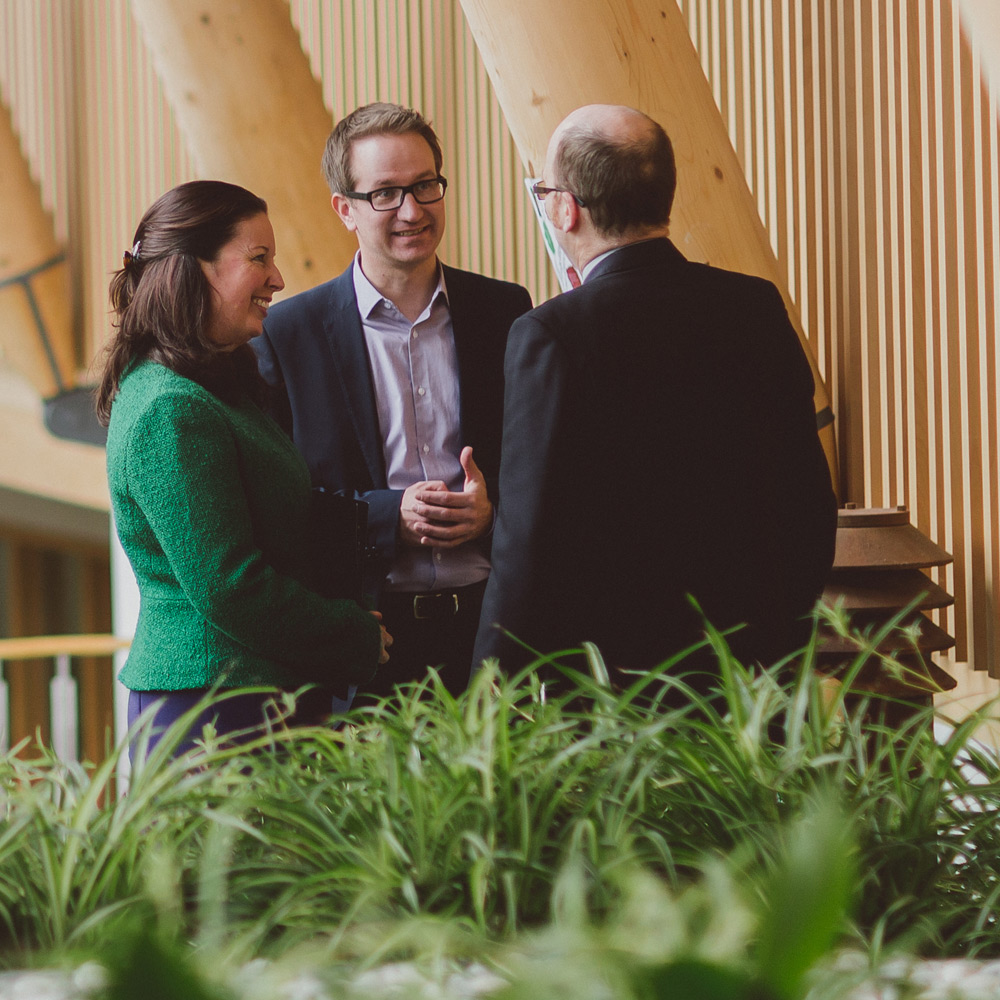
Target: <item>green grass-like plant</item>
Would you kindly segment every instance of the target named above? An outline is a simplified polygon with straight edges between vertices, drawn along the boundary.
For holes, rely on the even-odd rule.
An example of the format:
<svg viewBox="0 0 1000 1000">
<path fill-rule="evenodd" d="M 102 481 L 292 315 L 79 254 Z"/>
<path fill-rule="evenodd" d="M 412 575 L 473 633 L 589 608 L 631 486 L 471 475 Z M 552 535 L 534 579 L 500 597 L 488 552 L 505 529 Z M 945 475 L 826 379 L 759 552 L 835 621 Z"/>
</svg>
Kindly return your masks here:
<svg viewBox="0 0 1000 1000">
<path fill-rule="evenodd" d="M 622 996 L 657 996 L 664 976 L 692 976 L 706 998 L 730 988 L 778 998 L 802 996 L 811 966 L 832 948 L 850 945 L 877 957 L 894 947 L 934 956 L 996 956 L 1000 951 L 997 929 L 1000 776 L 995 758 L 971 741 L 976 715 L 936 743 L 931 710 L 916 710 L 900 729 L 885 727 L 871 705 L 833 693 L 816 677 L 814 647 L 766 672 L 751 672 L 731 658 L 723 636 L 710 631 L 707 642 L 720 665 L 717 689 L 709 698 L 685 682 L 683 657 L 621 691 L 611 688 L 597 649 L 586 648 L 590 670 L 545 691 L 532 669 L 512 679 L 486 668 L 460 698 L 451 697 L 433 673 L 425 682 L 349 717 L 343 727 L 282 728 L 288 696 L 277 697 L 273 729 L 241 745 L 223 745 L 207 731 L 198 750 L 173 757 L 184 730 L 175 726 L 132 775 L 127 796 L 111 794 L 120 748 L 97 769 L 62 763 L 49 754 L 0 757 L 0 962 L 12 967 L 82 955 L 106 956 L 108 942 L 143 929 L 169 948 L 180 943 L 224 966 L 302 953 L 364 966 L 428 953 L 508 963 L 511 981 L 520 982 L 516 957 L 553 934 L 608 966 L 639 969 L 621 980 Z M 651 899 L 662 909 L 645 937 L 633 928 Z M 141 747 L 148 734 L 148 719 L 132 735 Z"/>
</svg>

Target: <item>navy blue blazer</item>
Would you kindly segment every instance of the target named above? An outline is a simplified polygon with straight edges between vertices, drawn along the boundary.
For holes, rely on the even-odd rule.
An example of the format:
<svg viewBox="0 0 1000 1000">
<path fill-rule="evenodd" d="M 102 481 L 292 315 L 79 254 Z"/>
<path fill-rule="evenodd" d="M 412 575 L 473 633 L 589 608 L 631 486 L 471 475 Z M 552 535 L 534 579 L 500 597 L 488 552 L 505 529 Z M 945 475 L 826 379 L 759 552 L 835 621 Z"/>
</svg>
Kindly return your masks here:
<svg viewBox="0 0 1000 1000">
<path fill-rule="evenodd" d="M 631 244 L 602 261 L 582 286 L 543 303 L 515 322 L 507 342 L 505 411 L 498 514 L 475 660 L 497 654 L 506 668 L 521 666 L 528 656 L 504 638 L 494 622 L 545 654 L 595 641 L 611 666 L 651 669 L 702 636 L 702 620 L 686 598 L 693 594 L 710 622 L 721 628 L 749 623 L 732 641 L 742 658 L 770 660 L 797 647 L 805 632 L 797 620 L 810 610 L 832 566 L 837 507 L 816 426 L 811 370 L 776 287 L 761 279 L 688 262 L 666 238 Z"/>
<path fill-rule="evenodd" d="M 401 491 L 387 489 L 382 433 L 379 427 L 373 382 L 353 281 L 353 263 L 339 277 L 271 306 L 262 335 L 252 341 L 264 380 L 273 388 L 273 413 L 289 433 L 307 462 L 314 485 L 367 501 L 371 562 L 368 575 L 370 586 L 379 587 L 396 553 Z M 462 442 L 473 447 L 475 460 L 483 473 L 491 499 L 496 500 L 502 426 L 504 352 L 510 325 L 531 307 L 530 295 L 524 287 L 443 265 L 459 368 Z"/>
</svg>

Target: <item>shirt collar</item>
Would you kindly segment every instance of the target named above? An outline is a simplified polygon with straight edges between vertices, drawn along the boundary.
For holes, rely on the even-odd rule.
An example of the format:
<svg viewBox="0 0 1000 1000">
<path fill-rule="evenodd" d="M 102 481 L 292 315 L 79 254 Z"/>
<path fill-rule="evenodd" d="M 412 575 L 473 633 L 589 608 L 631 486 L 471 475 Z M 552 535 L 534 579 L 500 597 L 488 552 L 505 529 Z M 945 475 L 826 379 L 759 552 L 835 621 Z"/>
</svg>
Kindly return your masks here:
<svg viewBox="0 0 1000 1000">
<path fill-rule="evenodd" d="M 360 250 L 355 253 L 353 268 L 353 282 L 359 311 L 363 319 L 369 318 L 374 310 L 385 301 L 389 301 L 366 277 L 361 267 L 361 255 Z M 450 306 L 444 274 L 439 261 L 437 266 L 438 280 L 430 301 L 432 305 L 440 295 L 444 295 L 445 303 Z"/>
<path fill-rule="evenodd" d="M 590 274 L 596 266 L 622 247 L 615 247 L 600 254 L 587 263 L 584 267 L 581 274 L 581 282 L 585 282 Z"/>
</svg>

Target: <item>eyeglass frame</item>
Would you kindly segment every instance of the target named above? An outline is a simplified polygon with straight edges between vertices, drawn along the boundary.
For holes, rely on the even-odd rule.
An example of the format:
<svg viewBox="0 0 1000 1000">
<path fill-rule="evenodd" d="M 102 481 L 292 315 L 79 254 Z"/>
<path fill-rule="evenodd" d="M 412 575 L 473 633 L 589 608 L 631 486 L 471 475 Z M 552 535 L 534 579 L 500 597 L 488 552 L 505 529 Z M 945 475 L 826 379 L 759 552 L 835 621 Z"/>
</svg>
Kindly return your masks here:
<svg viewBox="0 0 1000 1000">
<path fill-rule="evenodd" d="M 532 185 L 531 191 L 534 197 L 541 202 L 543 202 L 548 193 L 569 193 L 579 207 L 586 207 L 586 202 L 576 194 L 566 189 L 555 187 L 546 187 L 537 182 Z"/>
<path fill-rule="evenodd" d="M 381 212 L 393 211 L 397 210 L 402 206 L 407 194 L 411 194 L 418 204 L 424 205 L 437 203 L 445 197 L 448 183 L 446 178 L 439 174 L 432 178 L 423 178 L 407 186 L 393 185 L 386 185 L 368 192 L 350 191 L 342 192 L 343 196 L 355 200 L 366 200 L 371 206 L 374 211 Z M 375 194 L 389 190 L 397 190 L 401 192 L 398 203 L 389 207 L 379 208 L 374 205 L 372 199 Z M 438 183 L 441 187 L 441 194 L 433 199 L 422 201 L 416 196 L 416 188 L 429 183 Z"/>
</svg>

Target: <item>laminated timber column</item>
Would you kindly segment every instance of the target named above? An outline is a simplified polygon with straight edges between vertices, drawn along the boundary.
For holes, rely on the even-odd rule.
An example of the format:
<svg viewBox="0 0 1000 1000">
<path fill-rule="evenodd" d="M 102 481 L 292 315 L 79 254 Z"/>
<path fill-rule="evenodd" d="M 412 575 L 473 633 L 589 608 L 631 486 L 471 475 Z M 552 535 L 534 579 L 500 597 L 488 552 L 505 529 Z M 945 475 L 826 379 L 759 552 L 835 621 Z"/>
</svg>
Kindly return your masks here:
<svg viewBox="0 0 1000 1000">
<path fill-rule="evenodd" d="M 560 120 L 572 109 L 590 103 L 624 104 L 638 108 L 657 120 L 672 138 L 678 169 L 678 194 L 671 220 L 671 238 L 690 259 L 765 277 L 773 282 L 781 291 L 812 366 L 816 387 L 817 423 L 835 482 L 839 481 L 832 414 L 829 399 L 744 176 L 675 0 L 534 0 L 529 4 L 497 0 L 460 0 L 526 170 L 535 177 L 543 165 L 549 137 Z"/>
<path fill-rule="evenodd" d="M 355 240 L 335 218 L 320 167 L 322 151 L 332 125 L 331 113 L 324 106 L 320 84 L 313 76 L 290 17 L 286 0 L 132 0 L 132 9 L 200 176 L 244 185 L 267 201 L 276 239 L 278 263 L 286 282 L 285 295 L 310 287 L 344 270 L 356 249 Z"/>
<path fill-rule="evenodd" d="M 4 221 L 0 228 L 0 357 L 29 381 L 43 398 L 49 398 L 73 386 L 75 372 L 71 290 L 68 265 L 54 234 L 52 222 L 42 205 L 40 192 L 31 177 L 6 107 L 0 104 L 0 212 Z"/>
<path fill-rule="evenodd" d="M 963 26 L 972 45 L 980 54 L 984 70 L 995 95 L 1000 96 L 1000 7 L 995 0 L 959 0 L 960 15 Z"/>
</svg>

